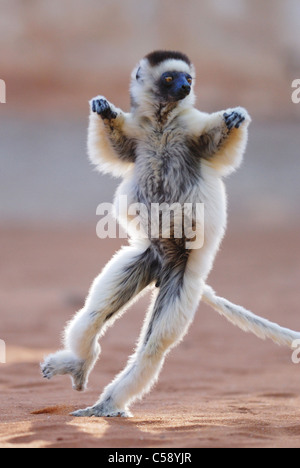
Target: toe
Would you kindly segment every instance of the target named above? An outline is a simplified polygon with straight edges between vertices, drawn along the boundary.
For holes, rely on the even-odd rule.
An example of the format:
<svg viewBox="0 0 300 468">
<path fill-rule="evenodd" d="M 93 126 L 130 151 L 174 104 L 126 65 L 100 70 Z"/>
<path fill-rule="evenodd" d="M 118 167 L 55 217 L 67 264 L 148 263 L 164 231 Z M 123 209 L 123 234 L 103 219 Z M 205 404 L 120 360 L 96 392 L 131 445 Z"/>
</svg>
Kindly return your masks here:
<svg viewBox="0 0 300 468">
<path fill-rule="evenodd" d="M 85 409 L 80 409 L 69 414 L 73 415 L 71 416 L 80 417 L 89 417 L 93 416 L 93 408 L 91 407 L 89 407 Z"/>
<path fill-rule="evenodd" d="M 236 123 L 235 128 L 237 128 L 237 130 L 244 121 L 245 121 L 245 117 L 241 116 L 238 122 Z"/>
</svg>

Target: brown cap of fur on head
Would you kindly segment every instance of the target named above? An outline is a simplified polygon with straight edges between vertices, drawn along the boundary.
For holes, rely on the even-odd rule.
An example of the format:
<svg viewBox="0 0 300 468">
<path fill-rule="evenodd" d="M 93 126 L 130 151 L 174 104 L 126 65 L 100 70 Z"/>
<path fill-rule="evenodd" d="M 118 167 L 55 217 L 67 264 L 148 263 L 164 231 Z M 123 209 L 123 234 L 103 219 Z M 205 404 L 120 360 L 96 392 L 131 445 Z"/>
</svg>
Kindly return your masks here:
<svg viewBox="0 0 300 468">
<path fill-rule="evenodd" d="M 164 61 L 171 59 L 180 60 L 186 62 L 190 67 L 191 63 L 191 62 L 187 55 L 177 51 L 159 50 L 149 53 L 143 58 L 147 59 L 151 66 L 156 66 L 163 62 Z"/>
</svg>

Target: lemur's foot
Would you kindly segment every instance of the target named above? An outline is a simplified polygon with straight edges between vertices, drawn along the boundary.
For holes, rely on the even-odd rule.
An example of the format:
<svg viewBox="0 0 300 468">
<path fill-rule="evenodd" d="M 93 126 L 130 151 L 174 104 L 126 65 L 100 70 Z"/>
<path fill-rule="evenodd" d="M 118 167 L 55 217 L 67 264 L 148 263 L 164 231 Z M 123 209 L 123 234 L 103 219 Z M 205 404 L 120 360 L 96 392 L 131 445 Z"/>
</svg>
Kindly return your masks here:
<svg viewBox="0 0 300 468">
<path fill-rule="evenodd" d="M 238 109 L 240 110 L 234 110 L 229 113 L 224 112 L 226 113 L 223 114 L 225 122 L 226 125 L 228 130 L 231 130 L 232 128 L 236 128 L 238 129 L 242 123 L 246 120 L 246 116 L 242 109 Z"/>
<path fill-rule="evenodd" d="M 43 377 L 49 380 L 56 375 L 63 375 L 68 374 L 72 377 L 73 389 L 78 391 L 82 391 L 86 389 L 88 374 L 88 370 L 87 361 L 78 359 L 71 351 L 63 350 L 53 354 L 49 355 L 41 365 L 41 370 Z"/>
<path fill-rule="evenodd" d="M 72 416 L 79 417 L 93 417 L 91 416 L 100 417 L 130 417 L 132 416 L 130 412 L 125 410 L 122 410 L 111 407 L 111 405 L 107 404 L 103 403 L 99 403 L 92 407 L 86 407 L 88 408 L 78 410 L 71 413 Z"/>
<path fill-rule="evenodd" d="M 100 97 L 98 97 L 91 100 L 91 108 L 93 112 L 95 112 L 103 118 L 101 119 L 107 119 L 109 120 L 116 119 L 117 115 L 117 114 L 112 108 L 108 101 L 104 98 Z"/>
</svg>

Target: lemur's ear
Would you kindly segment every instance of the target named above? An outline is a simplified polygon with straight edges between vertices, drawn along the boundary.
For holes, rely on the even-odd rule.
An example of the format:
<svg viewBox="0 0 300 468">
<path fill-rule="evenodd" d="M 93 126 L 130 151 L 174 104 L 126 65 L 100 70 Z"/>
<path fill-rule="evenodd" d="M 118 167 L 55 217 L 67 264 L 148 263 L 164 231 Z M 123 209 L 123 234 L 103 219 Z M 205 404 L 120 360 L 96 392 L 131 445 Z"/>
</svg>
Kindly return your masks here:
<svg viewBox="0 0 300 468">
<path fill-rule="evenodd" d="M 139 67 L 136 74 L 136 79 L 137 81 L 141 81 L 141 67 Z"/>
</svg>

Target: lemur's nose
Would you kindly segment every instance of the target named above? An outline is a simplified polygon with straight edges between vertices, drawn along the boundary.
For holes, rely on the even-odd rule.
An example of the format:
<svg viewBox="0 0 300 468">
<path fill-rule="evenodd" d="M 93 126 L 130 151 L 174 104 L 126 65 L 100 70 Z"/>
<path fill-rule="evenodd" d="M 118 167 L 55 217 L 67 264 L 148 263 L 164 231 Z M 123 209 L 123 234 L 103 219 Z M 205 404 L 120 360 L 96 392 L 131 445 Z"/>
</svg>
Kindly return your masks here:
<svg viewBox="0 0 300 468">
<path fill-rule="evenodd" d="M 183 84 L 182 86 L 182 90 L 183 90 L 188 94 L 190 93 L 191 87 L 189 84 Z"/>
</svg>

